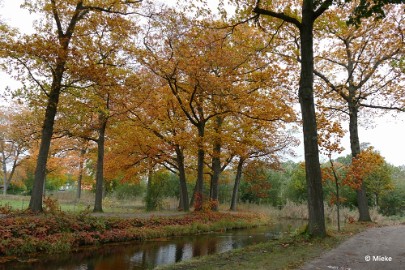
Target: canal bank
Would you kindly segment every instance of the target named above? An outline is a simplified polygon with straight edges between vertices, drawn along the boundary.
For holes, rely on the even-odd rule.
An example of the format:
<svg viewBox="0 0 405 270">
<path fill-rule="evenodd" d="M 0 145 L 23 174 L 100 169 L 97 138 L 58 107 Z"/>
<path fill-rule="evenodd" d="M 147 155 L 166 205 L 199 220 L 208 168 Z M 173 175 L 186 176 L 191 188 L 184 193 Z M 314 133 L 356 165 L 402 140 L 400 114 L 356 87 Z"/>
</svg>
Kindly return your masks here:
<svg viewBox="0 0 405 270">
<path fill-rule="evenodd" d="M 192 258 L 228 252 L 234 249 L 244 248 L 248 246 L 266 242 L 281 238 L 284 234 L 289 234 L 298 227 L 303 224 L 303 221 L 290 221 L 270 225 L 244 229 L 238 229 L 219 232 L 212 232 L 195 235 L 181 236 L 142 241 L 137 241 L 125 243 L 104 245 L 99 247 L 93 247 L 81 248 L 79 252 L 64 254 L 56 254 L 49 256 L 40 256 L 33 260 L 28 260 L 25 262 L 19 262 L 15 261 L 0 265 L 0 269 L 41 269 L 45 270 L 50 269 L 70 270 L 95 269 L 121 269 L 119 270 L 151 269 L 155 267 L 188 260 Z"/>
</svg>

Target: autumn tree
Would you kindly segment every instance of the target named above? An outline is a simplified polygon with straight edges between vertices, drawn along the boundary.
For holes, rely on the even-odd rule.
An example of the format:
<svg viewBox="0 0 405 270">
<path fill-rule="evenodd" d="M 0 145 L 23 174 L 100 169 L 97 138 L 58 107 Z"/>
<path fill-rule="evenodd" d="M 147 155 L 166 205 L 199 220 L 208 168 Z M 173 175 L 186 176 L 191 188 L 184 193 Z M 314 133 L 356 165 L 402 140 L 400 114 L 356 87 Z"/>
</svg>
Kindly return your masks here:
<svg viewBox="0 0 405 270">
<path fill-rule="evenodd" d="M 146 70 L 138 70 L 137 76 L 140 81 L 139 87 L 139 91 L 126 100 L 127 113 L 125 115 L 126 120 L 114 128 L 117 132 L 113 137 L 116 141 L 109 159 L 114 160 L 123 160 L 114 164 L 122 164 L 119 169 L 126 170 L 125 177 L 127 178 L 146 169 L 146 165 L 151 164 L 163 166 L 167 169 L 179 176 L 180 196 L 180 201 L 179 208 L 185 211 L 189 211 L 189 201 L 187 188 L 186 169 L 185 152 L 194 140 L 192 135 L 189 131 L 191 128 L 184 115 L 167 85 L 158 80 L 157 77 Z M 120 142 L 128 141 L 129 143 L 123 147 L 119 147 Z M 118 134 L 124 132 L 124 136 Z"/>
<path fill-rule="evenodd" d="M 380 201 L 381 197 L 394 189 L 394 185 L 391 174 L 391 169 L 388 164 L 385 162 L 371 171 L 370 174 L 364 179 L 367 190 L 370 194 L 374 195 L 375 199 L 375 205 L 378 209 L 380 206 Z"/>
<path fill-rule="evenodd" d="M 245 199 L 251 203 L 260 201 L 260 200 L 268 198 L 270 189 L 272 188 L 267 178 L 268 178 L 266 167 L 267 166 L 258 160 L 253 160 L 246 166 L 243 178 L 245 183 Z"/>
<path fill-rule="evenodd" d="M 79 200 L 81 199 L 83 180 L 85 172 L 86 154 L 88 150 L 89 146 L 87 141 L 82 139 L 83 140 L 79 140 L 79 146 L 78 144 L 79 154 L 79 159 L 78 163 L 79 163 L 78 167 L 77 184 L 76 199 Z"/>
<path fill-rule="evenodd" d="M 403 110 L 403 99 L 404 93 L 401 83 L 405 78 L 399 67 L 390 64 L 403 54 L 405 29 L 403 26 L 404 14 L 399 8 L 387 7 L 385 11 L 386 16 L 382 21 L 368 20 L 363 20 L 361 26 L 348 26 L 345 22 L 347 16 L 353 13 L 354 4 L 344 8 L 335 8 L 327 12 L 317 28 L 316 34 L 319 39 L 317 45 L 319 53 L 316 58 L 316 66 L 315 73 L 324 85 L 317 87 L 321 107 L 330 109 L 341 114 L 340 118 L 345 117 L 349 119 L 349 125 L 351 152 L 354 159 L 360 152 L 360 141 L 358 131 L 360 117 L 368 117 L 367 114 L 374 113 L 371 109 Z M 357 191 L 358 208 L 360 213 L 359 220 L 364 221 L 370 221 L 366 193 L 366 188 L 363 184 Z M 321 49 L 326 41 L 328 50 Z"/>
<path fill-rule="evenodd" d="M 349 169 L 348 175 L 345 180 L 345 183 L 355 189 L 359 189 L 360 185 L 364 185 L 368 188 L 368 192 L 375 196 L 376 207 L 379 205 L 379 198 L 384 194 L 389 191 L 393 189 L 393 186 L 391 170 L 383 157 L 372 147 L 368 147 L 360 152 L 360 153 L 353 161 Z"/>
<path fill-rule="evenodd" d="M 309 210 L 309 228 L 310 234 L 321 236 L 325 235 L 325 230 L 322 198 L 321 177 L 318 152 L 317 139 L 316 121 L 314 101 L 314 88 L 313 84 L 314 80 L 314 54 L 313 50 L 314 28 L 315 23 L 327 10 L 333 6 L 342 4 L 341 1 L 326 0 L 324 1 L 314 1 L 310 0 L 300 3 L 296 1 L 281 1 L 263 2 L 258 0 L 256 1 L 234 1 L 237 5 L 237 13 L 243 18 L 238 21 L 245 22 L 254 19 L 261 27 L 265 27 L 271 18 L 295 26 L 299 33 L 299 39 L 294 41 L 299 47 L 299 59 L 301 66 L 301 72 L 299 90 L 299 94 L 303 124 L 304 141 L 304 145 L 306 161 L 307 182 L 309 198 L 308 204 Z M 352 17 L 356 22 L 360 22 L 362 18 L 378 15 L 385 16 L 382 7 L 389 3 L 402 3 L 402 1 L 374 1 L 371 5 L 369 1 L 362 0 L 357 6 L 358 7 Z M 260 19 L 265 16 L 267 19 Z M 353 2 L 349 0 L 344 2 Z M 252 13 L 257 15 L 251 16 Z"/>
<path fill-rule="evenodd" d="M 241 183 L 244 168 L 246 167 L 246 163 L 256 159 L 264 161 L 270 164 L 279 164 L 279 155 L 283 154 L 289 154 L 289 147 L 293 146 L 298 144 L 297 140 L 290 134 L 286 126 L 277 121 L 259 121 L 256 119 L 245 119 L 238 117 L 235 120 L 232 131 L 232 143 L 227 146 L 230 151 L 235 157 L 236 161 L 234 163 L 236 170 L 235 178 L 230 207 L 230 210 L 236 211 L 239 187 Z"/>
<path fill-rule="evenodd" d="M 108 15 L 113 23 L 116 17 L 119 23 L 121 15 L 134 14 L 139 6 L 140 1 L 125 1 L 113 0 L 96 3 L 80 0 L 58 1 L 49 1 L 45 0 L 37 1 L 24 1 L 24 7 L 35 13 L 42 15 L 42 19 L 35 27 L 36 33 L 29 35 L 18 35 L 7 43 L 3 48 L 7 53 L 10 66 L 21 72 L 15 73 L 18 80 L 23 81 L 29 90 L 38 90 L 46 101 L 46 106 L 39 154 L 36 167 L 34 187 L 29 208 L 35 212 L 42 211 L 42 193 L 46 170 L 47 160 L 60 96 L 77 81 L 75 77 L 76 61 L 80 56 L 80 50 L 84 49 L 75 45 L 86 31 L 89 18 L 96 21 Z"/>
<path fill-rule="evenodd" d="M 145 50 L 141 62 L 167 83 L 181 110 L 190 123 L 195 127 L 197 134 L 197 153 L 198 158 L 196 192 L 197 206 L 201 205 L 201 199 L 205 157 L 208 153 L 211 158 L 209 165 L 211 169 L 211 200 L 218 201 L 218 183 L 219 175 L 230 158 L 223 157 L 222 151 L 226 148 L 227 128 L 232 128 L 230 118 L 237 115 L 248 118 L 254 118 L 259 120 L 280 121 L 293 118 L 294 113 L 288 106 L 289 100 L 280 98 L 285 91 L 281 87 L 277 88 L 273 74 L 278 74 L 274 71 L 279 68 L 278 63 L 267 61 L 265 55 L 267 48 L 274 45 L 264 39 L 249 40 L 249 35 L 258 30 L 247 26 L 232 29 L 220 28 L 224 24 L 210 17 L 194 21 L 184 15 L 178 14 L 169 9 L 164 22 L 153 22 L 153 27 L 148 28 L 147 37 L 144 42 Z M 211 140 L 211 151 L 207 150 L 207 137 Z M 285 76 L 279 76 L 278 82 L 285 80 Z M 262 74 L 270 74 L 267 78 Z"/>
<path fill-rule="evenodd" d="M 336 204 L 337 214 L 337 219 L 338 229 L 340 232 L 340 204 L 342 200 L 340 193 L 340 188 L 342 184 L 343 175 L 347 169 L 345 165 L 335 162 L 332 158 L 332 154 L 340 154 L 344 149 L 341 145 L 341 140 L 345 134 L 345 131 L 341 127 L 340 123 L 331 121 L 327 116 L 327 112 L 323 112 L 318 114 L 317 124 L 318 124 L 319 137 L 318 139 L 321 153 L 327 156 L 329 162 L 328 166 L 322 167 L 322 178 L 324 182 L 330 181 L 334 183 L 335 191 L 330 201 L 332 204 Z"/>
<path fill-rule="evenodd" d="M 76 91 L 76 96 L 73 89 L 71 92 L 76 99 L 76 103 L 79 107 L 79 115 L 80 113 L 80 105 L 90 108 L 91 116 L 95 116 L 95 123 L 92 123 L 92 129 L 96 134 L 91 137 L 81 136 L 82 139 L 93 140 L 97 145 L 96 193 L 94 208 L 94 212 L 102 212 L 102 201 L 104 190 L 104 166 L 105 144 L 108 123 L 110 119 L 121 113 L 125 112 L 126 108 L 122 105 L 130 94 L 132 93 L 131 88 L 136 88 L 136 85 L 127 85 L 127 80 L 131 75 L 129 71 L 126 67 L 127 58 L 125 52 L 127 46 L 132 46 L 129 41 L 136 30 L 135 25 L 130 21 L 123 18 L 113 16 L 111 17 L 106 17 L 96 20 L 89 20 L 87 25 L 90 35 L 84 36 L 78 41 L 78 46 L 85 48 L 89 44 L 93 44 L 93 50 L 83 51 L 80 66 L 77 71 L 77 77 L 81 78 L 81 74 L 86 74 L 82 79 L 85 85 L 87 91 L 83 93 Z"/>
<path fill-rule="evenodd" d="M 3 107 L 4 110 L 0 111 L 0 162 L 2 166 L 3 186 L 3 194 L 5 195 L 16 170 L 27 156 L 27 152 L 29 149 L 35 133 L 35 128 L 28 126 L 33 123 L 29 120 L 31 117 L 30 112 L 25 109 L 21 108 L 14 104 L 17 107 Z M 16 109 L 22 110 L 19 113 Z"/>
<path fill-rule="evenodd" d="M 332 5 L 333 1 L 304 1 L 300 4 L 293 1 L 284 2 L 272 1 L 271 3 L 258 1 L 246 1 L 244 6 L 247 10 L 240 11 L 245 14 L 254 13 L 256 19 L 264 28 L 268 17 L 272 21 L 279 20 L 279 26 L 285 23 L 295 26 L 299 32 L 301 72 L 299 86 L 299 97 L 303 126 L 305 157 L 305 162 L 307 179 L 308 197 L 309 219 L 309 234 L 316 236 L 326 236 L 323 205 L 322 182 L 318 151 L 317 130 L 313 90 L 313 71 L 314 67 L 313 58 L 313 29 L 315 21 Z M 277 22 L 269 25 L 277 25 Z"/>
</svg>

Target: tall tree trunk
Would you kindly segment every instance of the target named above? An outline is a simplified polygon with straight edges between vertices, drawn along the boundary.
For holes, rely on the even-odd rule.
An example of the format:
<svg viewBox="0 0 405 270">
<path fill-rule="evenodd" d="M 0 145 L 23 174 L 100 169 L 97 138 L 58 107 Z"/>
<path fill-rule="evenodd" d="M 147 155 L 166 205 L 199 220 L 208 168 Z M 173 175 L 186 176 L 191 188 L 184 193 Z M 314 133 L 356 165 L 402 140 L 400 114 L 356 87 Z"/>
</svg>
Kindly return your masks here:
<svg viewBox="0 0 405 270">
<path fill-rule="evenodd" d="M 236 207 L 238 199 L 238 191 L 242 175 L 242 171 L 244 162 L 245 161 L 241 156 L 238 163 L 237 169 L 234 186 L 232 196 L 230 208 L 231 211 L 236 211 Z"/>
<path fill-rule="evenodd" d="M 57 38 L 60 46 L 53 70 L 53 76 L 47 103 L 44 120 L 41 133 L 41 139 L 34 177 L 34 181 L 32 193 L 29 205 L 29 209 L 34 212 L 43 212 L 42 203 L 43 190 L 46 174 L 46 169 L 50 146 L 53 133 L 55 118 L 57 111 L 62 84 L 63 77 L 67 60 L 69 56 L 69 46 L 77 24 L 84 16 L 87 11 L 83 11 L 83 1 L 78 1 L 75 12 L 68 23 L 68 27 L 64 33 L 58 12 L 54 12 L 53 13 L 53 18 L 57 27 Z M 57 9 L 55 1 L 51 1 L 51 6 L 57 11 Z"/>
<path fill-rule="evenodd" d="M 43 212 L 42 204 L 42 200 L 46 174 L 47 163 L 51 141 L 53 133 L 55 118 L 57 111 L 61 87 L 62 75 L 64 71 L 64 63 L 61 63 L 55 72 L 56 76 L 52 84 L 45 113 L 45 117 L 42 128 L 41 139 L 34 177 L 34 181 L 33 186 L 32 193 L 29 205 L 29 209 L 33 212 Z"/>
<path fill-rule="evenodd" d="M 204 143 L 205 123 L 201 123 L 198 127 L 199 142 L 198 143 L 198 157 L 197 172 L 197 176 L 196 191 L 194 195 L 195 196 L 194 201 L 194 210 L 196 211 L 200 211 L 202 210 L 203 198 L 203 191 L 204 169 L 204 160 L 205 156 Z"/>
<path fill-rule="evenodd" d="M 220 158 L 222 145 L 221 132 L 221 127 L 223 122 L 223 118 L 219 116 L 218 115 L 215 119 L 215 124 L 214 128 L 215 132 L 215 136 L 216 136 L 213 141 L 213 150 L 212 163 L 212 167 L 211 190 L 210 199 L 216 203 L 212 205 L 212 210 L 217 211 L 218 211 L 218 203 L 219 183 L 219 179 L 221 171 L 221 163 Z"/>
<path fill-rule="evenodd" d="M 358 108 L 354 105 L 349 103 L 349 115 L 350 119 L 349 123 L 350 141 L 352 156 L 354 159 L 360 152 L 360 144 L 358 132 Z M 357 191 L 356 189 L 358 207 L 359 215 L 359 221 L 364 221 L 366 222 L 371 221 L 370 213 L 369 212 L 368 201 L 364 182 L 362 182 L 360 187 Z"/>
<path fill-rule="evenodd" d="M 187 188 L 187 184 L 185 170 L 184 159 L 184 155 L 182 150 L 180 146 L 176 145 L 176 156 L 177 164 L 179 172 L 180 190 L 181 206 L 182 210 L 186 212 L 189 211 L 189 201 Z"/>
<path fill-rule="evenodd" d="M 322 182 L 318 150 L 317 131 L 317 127 L 314 102 L 313 85 L 314 78 L 313 45 L 313 28 L 314 20 L 313 1 L 309 0 L 304 0 L 302 12 L 302 22 L 300 30 L 301 44 L 301 70 L 299 86 L 299 98 L 301 109 L 303 125 L 305 159 L 306 177 L 308 197 L 309 223 L 309 233 L 313 236 L 317 236 L 324 237 L 326 234 L 324 214 L 323 197 Z"/>
<path fill-rule="evenodd" d="M 84 156 L 86 152 L 86 149 L 84 148 L 82 149 L 81 149 L 80 153 L 79 170 L 79 174 L 77 184 L 77 191 L 76 198 L 79 200 L 81 197 L 82 183 L 84 167 Z"/>
<path fill-rule="evenodd" d="M 99 124 L 100 122 L 99 131 L 99 136 L 97 142 L 98 153 L 97 158 L 96 182 L 95 202 L 93 212 L 103 212 L 102 206 L 102 202 L 104 191 L 104 178 L 103 174 L 104 162 L 104 158 L 105 136 L 105 132 L 107 124 L 107 119 L 104 113 L 100 111 L 99 116 Z"/>
</svg>

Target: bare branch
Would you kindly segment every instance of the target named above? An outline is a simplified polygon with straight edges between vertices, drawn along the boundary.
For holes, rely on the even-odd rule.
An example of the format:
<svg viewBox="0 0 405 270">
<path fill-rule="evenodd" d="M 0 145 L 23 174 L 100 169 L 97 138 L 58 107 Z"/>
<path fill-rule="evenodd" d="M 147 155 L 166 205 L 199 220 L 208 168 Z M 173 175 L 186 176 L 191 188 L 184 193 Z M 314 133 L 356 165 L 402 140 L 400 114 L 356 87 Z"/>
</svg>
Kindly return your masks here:
<svg viewBox="0 0 405 270">
<path fill-rule="evenodd" d="M 389 106 L 373 105 L 371 104 L 359 103 L 360 106 L 370 108 L 376 109 L 393 110 L 403 112 L 405 112 L 405 107 Z"/>
<path fill-rule="evenodd" d="M 328 10 L 331 5 L 332 5 L 333 1 L 334 0 L 327 0 L 323 2 L 319 8 L 315 11 L 313 15 L 313 19 L 315 20 L 320 16 L 327 10 Z"/>
<path fill-rule="evenodd" d="M 280 13 L 269 10 L 263 9 L 259 7 L 260 3 L 260 0 L 258 0 L 254 9 L 253 8 L 253 12 L 257 14 L 269 16 L 271 17 L 280 19 L 286 22 L 294 24 L 297 28 L 301 29 L 302 25 L 300 21 L 299 21 L 295 18 L 289 16 L 282 12 Z"/>
</svg>

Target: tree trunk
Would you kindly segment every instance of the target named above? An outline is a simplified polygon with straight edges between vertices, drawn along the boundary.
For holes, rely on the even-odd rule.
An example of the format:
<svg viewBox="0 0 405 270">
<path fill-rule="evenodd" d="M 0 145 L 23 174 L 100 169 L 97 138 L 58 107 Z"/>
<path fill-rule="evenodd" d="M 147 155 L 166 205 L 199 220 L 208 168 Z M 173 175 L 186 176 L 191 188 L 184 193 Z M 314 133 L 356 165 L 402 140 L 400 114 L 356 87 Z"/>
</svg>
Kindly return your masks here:
<svg viewBox="0 0 405 270">
<path fill-rule="evenodd" d="M 42 200 L 46 174 L 47 163 L 51 141 L 53 133 L 54 124 L 55 120 L 61 87 L 62 75 L 64 71 L 64 63 L 59 65 L 58 69 L 54 72 L 58 75 L 57 76 L 52 84 L 51 91 L 48 99 L 48 103 L 46 108 L 45 117 L 42 128 L 41 140 L 40 145 L 36 166 L 34 177 L 34 181 L 33 186 L 32 193 L 29 205 L 29 209 L 33 212 L 43 212 L 42 204 Z"/>
<path fill-rule="evenodd" d="M 103 112 L 99 112 L 99 121 L 100 125 L 99 130 L 99 136 L 97 142 L 98 153 L 97 158 L 96 182 L 95 204 L 94 207 L 93 212 L 103 212 L 102 206 L 102 202 L 104 191 L 104 178 L 103 174 L 104 162 L 104 158 L 105 136 L 105 132 L 107 124 L 107 119 Z"/>
<path fill-rule="evenodd" d="M 356 106 L 349 103 L 349 113 L 350 119 L 349 123 L 350 139 L 351 150 L 352 154 L 352 158 L 355 158 L 360 152 L 360 144 L 358 132 L 358 109 Z M 356 190 L 358 207 L 359 213 L 359 221 L 363 221 L 367 222 L 372 220 L 369 213 L 368 201 L 364 182 L 362 182 L 360 188 L 361 189 Z"/>
<path fill-rule="evenodd" d="M 182 197 L 182 193 L 181 186 L 179 186 L 179 199 L 178 208 L 176 208 L 180 211 L 183 211 L 184 209 L 184 202 Z M 187 204 L 188 206 L 188 203 Z"/>
<path fill-rule="evenodd" d="M 202 210 L 203 198 L 203 191 L 204 169 L 204 164 L 205 152 L 203 143 L 204 137 L 205 127 L 205 123 L 201 123 L 198 127 L 199 142 L 198 143 L 198 157 L 197 172 L 197 176 L 196 191 L 194 195 L 195 196 L 194 201 L 194 210 L 196 211 L 200 211 Z"/>
<path fill-rule="evenodd" d="M 313 73 L 314 69 L 313 56 L 313 28 L 314 20 L 313 1 L 308 0 L 304 0 L 302 12 L 302 22 L 300 30 L 301 44 L 301 72 L 299 86 L 299 97 L 301 109 L 303 126 L 305 161 L 307 189 L 308 195 L 309 225 L 309 233 L 313 236 L 317 236 L 322 237 L 326 236 L 324 213 L 323 199 L 322 180 L 319 160 L 317 127 L 314 102 L 313 87 Z"/>
<path fill-rule="evenodd" d="M 215 119 L 215 128 L 214 126 L 215 134 L 216 138 L 214 139 L 213 146 L 212 167 L 211 190 L 210 198 L 213 202 L 217 202 L 212 205 L 212 210 L 217 211 L 218 211 L 218 203 L 219 183 L 219 179 L 221 171 L 221 163 L 220 159 L 222 143 L 221 136 L 221 128 L 223 121 L 223 119 L 219 116 L 218 115 Z"/>
<path fill-rule="evenodd" d="M 79 169 L 79 173 L 77 185 L 77 199 L 78 201 L 81 197 L 82 184 L 84 164 L 84 156 L 86 152 L 86 149 L 82 148 L 84 149 L 81 149 L 80 154 Z"/>
<path fill-rule="evenodd" d="M 244 162 L 245 160 L 241 157 L 240 157 L 237 168 L 237 172 L 236 174 L 234 186 L 232 196 L 230 208 L 231 211 L 236 211 L 236 207 L 238 199 L 238 191 L 242 175 L 242 171 Z"/>
<path fill-rule="evenodd" d="M 153 194 L 152 195 L 152 190 L 153 172 L 154 169 L 151 165 L 148 170 L 147 186 L 146 195 L 146 201 L 145 199 L 146 205 L 146 211 L 151 211 L 156 209 L 156 206 L 152 198 Z"/>
<path fill-rule="evenodd" d="M 29 205 L 29 209 L 34 212 L 43 212 L 42 203 L 43 190 L 46 174 L 46 169 L 50 146 L 53 133 L 55 118 L 57 111 L 62 84 L 63 77 L 67 60 L 69 56 L 69 46 L 73 35 L 75 31 L 76 24 L 84 17 L 83 10 L 83 1 L 79 1 L 76 6 L 76 10 L 68 23 L 68 26 L 64 34 L 60 18 L 57 12 L 53 12 L 53 18 L 55 21 L 58 28 L 57 37 L 60 46 L 53 70 L 53 76 L 48 97 L 44 120 L 41 133 L 41 139 L 34 177 L 34 181 L 32 193 Z M 51 1 L 53 8 L 56 8 L 56 4 Z"/>
<path fill-rule="evenodd" d="M 332 161 L 331 157 L 329 157 L 329 161 L 331 165 L 331 167 L 335 181 L 336 197 L 337 216 L 337 220 L 338 230 L 339 232 L 341 230 L 340 223 L 340 200 L 339 183 L 339 178 L 336 172 L 333 161 Z"/>
<path fill-rule="evenodd" d="M 180 146 L 176 145 L 176 157 L 179 173 L 180 189 L 181 207 L 183 211 L 188 212 L 189 210 L 189 201 L 187 188 L 187 184 L 185 171 L 184 160 L 184 155 Z"/>
</svg>

